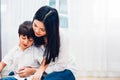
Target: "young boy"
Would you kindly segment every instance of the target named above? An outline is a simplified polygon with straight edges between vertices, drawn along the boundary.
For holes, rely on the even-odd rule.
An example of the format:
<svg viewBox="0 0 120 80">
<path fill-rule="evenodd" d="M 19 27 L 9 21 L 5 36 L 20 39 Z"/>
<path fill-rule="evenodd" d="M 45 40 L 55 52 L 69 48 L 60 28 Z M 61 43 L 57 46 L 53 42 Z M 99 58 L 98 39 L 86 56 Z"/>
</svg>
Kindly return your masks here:
<svg viewBox="0 0 120 80">
<path fill-rule="evenodd" d="M 18 30 L 19 38 L 19 44 L 10 51 L 3 59 L 0 63 L 0 73 L 8 63 L 11 64 L 12 70 L 10 71 L 13 71 L 15 75 L 11 77 L 8 76 L 8 77 L 0 79 L 1 80 L 18 80 L 16 79 L 21 80 L 31 80 L 30 77 L 31 79 L 30 73 L 31 75 L 34 74 L 36 71 L 36 69 L 34 69 L 39 67 L 42 60 L 40 57 L 41 54 L 40 53 L 38 49 L 33 45 L 34 41 L 33 39 L 34 35 L 34 33 L 32 29 L 32 22 L 30 21 L 25 21 L 21 24 L 20 25 Z M 29 70 L 30 68 L 34 68 L 32 72 L 30 69 L 31 73 L 30 71 L 29 74 L 24 72 L 26 71 L 24 70 Z M 25 73 L 25 77 L 24 75 Z"/>
</svg>

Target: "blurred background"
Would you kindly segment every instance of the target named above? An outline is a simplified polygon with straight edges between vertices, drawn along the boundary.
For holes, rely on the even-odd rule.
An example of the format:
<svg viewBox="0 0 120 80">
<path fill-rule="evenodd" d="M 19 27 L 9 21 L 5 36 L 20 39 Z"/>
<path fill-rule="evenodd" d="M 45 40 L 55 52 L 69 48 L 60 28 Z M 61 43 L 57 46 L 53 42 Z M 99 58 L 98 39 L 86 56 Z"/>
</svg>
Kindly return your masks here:
<svg viewBox="0 0 120 80">
<path fill-rule="evenodd" d="M 32 20 L 33 17 L 37 9 L 44 5 L 48 5 L 54 7 L 58 10 L 60 17 L 60 27 L 64 29 L 70 36 L 70 54 L 74 54 L 77 64 L 79 71 L 78 75 L 80 76 L 84 76 L 105 77 L 120 77 L 120 8 L 120 0 L 1 0 L 0 6 L 1 4 L 0 27 L 0 54 L 1 60 L 5 55 L 18 41 L 18 30 L 19 24 L 26 20 Z"/>
</svg>

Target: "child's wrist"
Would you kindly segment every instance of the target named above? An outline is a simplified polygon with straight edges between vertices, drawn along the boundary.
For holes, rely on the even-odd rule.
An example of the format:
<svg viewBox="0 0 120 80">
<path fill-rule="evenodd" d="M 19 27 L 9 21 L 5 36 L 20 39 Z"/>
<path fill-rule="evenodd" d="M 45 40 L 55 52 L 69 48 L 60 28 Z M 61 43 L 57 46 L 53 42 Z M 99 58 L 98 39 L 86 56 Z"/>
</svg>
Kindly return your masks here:
<svg viewBox="0 0 120 80">
<path fill-rule="evenodd" d="M 36 68 L 32 68 L 32 74 L 33 74 L 38 70 Z"/>
</svg>

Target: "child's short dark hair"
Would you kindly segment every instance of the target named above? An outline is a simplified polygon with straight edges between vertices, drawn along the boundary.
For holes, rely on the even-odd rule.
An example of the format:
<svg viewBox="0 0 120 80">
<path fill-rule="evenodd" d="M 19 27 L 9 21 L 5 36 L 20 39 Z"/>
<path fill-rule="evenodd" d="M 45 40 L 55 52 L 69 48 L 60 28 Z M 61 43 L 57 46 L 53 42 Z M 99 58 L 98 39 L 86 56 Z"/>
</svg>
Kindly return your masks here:
<svg viewBox="0 0 120 80">
<path fill-rule="evenodd" d="M 18 34 L 21 35 L 27 36 L 28 38 L 32 37 L 33 39 L 34 35 L 34 32 L 32 28 L 32 21 L 24 21 L 23 23 L 19 25 Z"/>
</svg>

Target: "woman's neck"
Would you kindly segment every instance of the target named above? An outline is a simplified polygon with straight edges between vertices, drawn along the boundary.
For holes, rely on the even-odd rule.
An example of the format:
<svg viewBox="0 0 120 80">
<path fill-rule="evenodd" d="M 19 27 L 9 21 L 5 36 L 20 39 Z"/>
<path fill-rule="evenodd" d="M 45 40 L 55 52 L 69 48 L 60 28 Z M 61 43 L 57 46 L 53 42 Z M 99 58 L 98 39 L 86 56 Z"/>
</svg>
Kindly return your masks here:
<svg viewBox="0 0 120 80">
<path fill-rule="evenodd" d="M 48 46 L 47 45 L 47 37 L 44 37 L 44 41 L 45 41 L 44 47 Z"/>
</svg>

